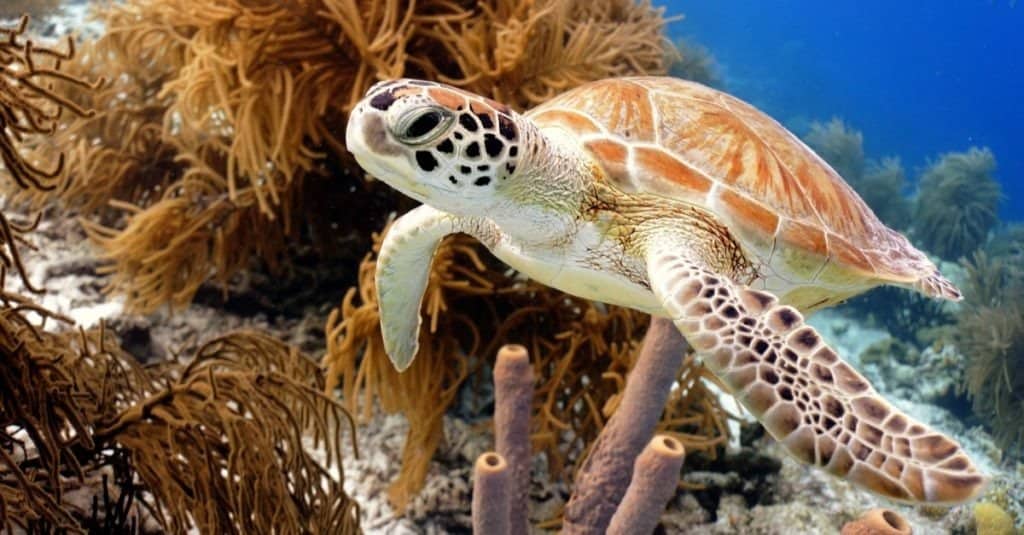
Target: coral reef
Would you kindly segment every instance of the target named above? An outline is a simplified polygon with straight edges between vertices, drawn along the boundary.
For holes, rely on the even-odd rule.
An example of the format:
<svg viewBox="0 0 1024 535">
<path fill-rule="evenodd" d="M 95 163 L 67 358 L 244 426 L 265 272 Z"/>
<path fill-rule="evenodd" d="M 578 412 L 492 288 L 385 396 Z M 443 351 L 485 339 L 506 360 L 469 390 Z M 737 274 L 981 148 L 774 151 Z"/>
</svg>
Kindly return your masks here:
<svg viewBox="0 0 1024 535">
<path fill-rule="evenodd" d="M 967 152 L 946 153 L 928 167 L 921 176 L 915 210 L 912 234 L 916 241 L 928 251 L 948 260 L 955 261 L 968 255 L 986 241 L 990 231 L 994 229 L 998 221 L 998 207 L 1002 197 L 1001 186 L 993 176 L 996 166 L 995 156 L 988 148 L 971 147 Z"/>
<path fill-rule="evenodd" d="M 433 479 L 440 464 L 478 457 L 468 424 L 445 419 L 446 410 L 489 403 L 482 383 L 498 345 L 521 341 L 536 356 L 530 437 L 554 483 L 534 519 L 557 517 L 561 490 L 623 402 L 625 378 L 638 363 L 647 319 L 638 313 L 567 297 L 516 276 L 462 236 L 447 241 L 432 269 L 419 365 L 400 377 L 383 358 L 373 300 L 371 233 L 412 205 L 355 169 L 346 153 L 341 129 L 348 105 L 378 78 L 413 76 L 442 80 L 526 108 L 568 87 L 599 77 L 664 71 L 660 13 L 645 2 L 527 0 L 390 2 L 318 0 L 303 2 L 128 0 L 97 12 L 109 31 L 98 43 L 81 45 L 76 60 L 11 38 L 21 51 L 39 57 L 30 68 L 42 91 L 31 97 L 39 114 L 22 138 L 6 137 L 5 171 L 30 186 L 8 184 L 12 196 L 40 209 L 55 200 L 78 216 L 102 252 L 110 288 L 138 312 L 221 300 L 208 281 L 233 290 L 253 265 L 275 286 L 294 290 L 306 264 L 334 264 L 342 286 L 356 285 L 328 321 L 326 374 L 289 346 L 256 332 L 235 332 L 200 346 L 190 364 L 170 363 L 143 370 L 129 353 L 152 359 L 123 337 L 119 348 L 110 329 L 47 333 L 34 314 L 42 314 L 47 330 L 67 322 L 22 296 L 6 295 L 0 316 L 4 362 L 37 344 L 47 347 L 27 368 L 4 364 L 4 416 L 9 402 L 46 399 L 20 411 L 33 421 L 0 441 L 13 466 L 0 461 L 0 497 L 10 512 L 6 531 L 54 526 L 74 531 L 108 532 L 148 523 L 150 529 L 181 530 L 198 522 L 209 531 L 357 531 L 358 507 L 341 489 L 339 427 L 351 426 L 342 408 L 328 398 L 340 391 L 345 407 L 364 420 L 375 413 L 401 413 L 386 446 L 362 461 L 402 467 L 387 494 L 398 507 L 468 518 L 468 486 Z M 673 499 L 718 520 L 717 532 L 800 526 L 792 518 L 834 528 L 849 517 L 812 500 L 774 493 L 778 462 L 747 449 L 722 455 L 726 414 L 704 384 L 708 374 L 688 356 L 670 377 L 677 383 L 656 428 L 681 440 L 697 466 L 722 468 L 728 475 L 689 477 L 685 486 L 709 485 Z M 847 178 L 886 223 L 905 230 L 910 219 L 903 171 L 897 160 L 865 161 L 862 149 L 845 163 L 860 173 Z M 948 311 L 914 308 L 891 323 L 924 346 L 933 339 L 922 332 L 952 321 Z M 949 345 L 905 349 L 900 375 L 920 364 L 922 376 L 943 375 Z M 16 247 L 31 224 L 0 224 L 5 268 L 25 273 Z M 1010 229 L 994 234 L 989 253 L 1011 263 L 1020 250 Z M 977 301 L 1008 316 L 1001 285 L 977 291 Z M 709 74 L 707 57 L 690 47 L 683 68 Z M 908 293 L 895 291 L 884 308 L 903 311 Z M 308 455 L 307 432 L 322 440 L 318 458 Z M 283 504 L 276 511 L 252 511 L 255 499 Z M 145 386 L 116 397 L 122 381 Z M 414 497 L 426 479 L 432 486 L 426 496 Z M 713 529 L 706 516 L 690 529 Z M 32 437 L 34 421 L 52 424 Z M 81 413 L 83 401 L 103 418 Z M 849 137 L 857 134 L 842 123 L 836 131 Z M 300 291 L 324 291 L 323 280 Z M 192 470 L 213 460 L 211 472 Z"/>
<path fill-rule="evenodd" d="M 863 148 L 863 133 L 850 127 L 838 117 L 834 117 L 827 123 L 816 122 L 812 123 L 808 132 L 803 138 L 806 143 L 850 184 L 854 184 L 863 176 L 865 167 L 865 156 Z"/>
<path fill-rule="evenodd" d="M 671 55 L 668 65 L 668 75 L 678 78 L 695 82 L 718 89 L 724 89 L 724 82 L 715 59 L 707 48 L 684 39 L 676 40 L 669 51 Z"/>
<path fill-rule="evenodd" d="M 1006 258 L 1019 263 L 1024 263 L 1024 224 L 1018 223 L 1012 223 L 999 228 L 994 234 L 985 247 L 985 251 L 989 256 L 997 258 Z"/>
<path fill-rule="evenodd" d="M 338 404 L 322 393 L 323 377 L 315 363 L 291 347 L 258 332 L 239 332 L 219 337 L 201 346 L 191 360 L 173 375 L 179 377 L 108 418 L 94 436 L 114 441 L 129 452 L 137 472 L 155 501 L 154 509 L 164 527 L 180 533 L 193 525 L 232 532 L 303 532 L 307 530 L 352 533 L 359 531 L 357 506 L 343 492 L 341 479 L 329 471 L 341 461 L 343 430 L 354 425 Z M 316 445 L 326 449 L 326 466 L 311 457 L 301 438 L 308 433 Z M 128 396 L 132 390 L 122 387 L 114 390 Z M 276 504 L 273 509 L 260 506 L 266 503 Z M 159 375 L 148 381 L 161 382 Z"/>
<path fill-rule="evenodd" d="M 1013 520 L 1011 516 L 999 506 L 988 502 L 980 502 L 974 505 L 974 521 L 977 535 L 1013 535 L 1016 533 Z"/>
<path fill-rule="evenodd" d="M 907 180 L 899 158 L 887 157 L 878 162 L 873 160 L 869 161 L 864 175 L 855 181 L 852 185 L 877 216 L 889 227 L 903 231 L 909 228 L 911 220 L 912 208 L 911 201 L 904 195 L 907 188 Z"/>
<path fill-rule="evenodd" d="M 255 332 L 234 332 L 205 343 L 187 362 L 165 361 L 145 367 L 123 349 L 103 323 L 94 329 L 74 328 L 71 320 L 13 292 L 0 289 L 0 524 L 5 532 L 50 533 L 185 531 L 194 528 L 213 533 L 260 532 L 300 533 L 307 530 L 355 533 L 359 531 L 358 507 L 344 493 L 340 471 L 342 429 L 352 423 L 340 404 L 323 394 L 324 375 L 314 362 L 277 340 Z M 51 142 L 63 111 L 90 120 L 92 111 L 61 96 L 54 86 L 64 84 L 87 92 L 96 89 L 85 77 L 61 70 L 74 53 L 70 40 L 67 53 L 39 47 L 21 38 L 28 21 L 23 17 L 16 28 L 0 30 L 6 36 L 0 47 L 0 153 L 13 186 L 32 195 L 54 189 L 56 179 L 65 169 L 63 151 L 52 157 L 53 172 L 25 157 L 24 148 Z M 25 287 L 32 290 L 16 247 L 30 229 L 11 225 L 0 215 L 6 248 L 0 282 L 6 283 L 7 267 L 16 267 Z M 327 454 L 322 462 L 308 453 L 304 437 Z M 256 506 L 264 501 L 276 504 L 274 509 Z"/>
<path fill-rule="evenodd" d="M 952 341 L 938 341 L 929 345 L 922 350 L 897 338 L 888 337 L 871 345 L 858 356 L 865 372 L 877 387 L 899 398 L 942 405 L 957 398 L 957 393 L 964 380 L 964 357 Z"/>
<path fill-rule="evenodd" d="M 966 391 L 971 399 L 974 412 L 987 423 L 1000 445 L 1019 454 L 1024 440 L 1024 421 L 1019 417 L 1024 409 L 1024 304 L 1024 274 L 1019 265 L 1008 263 L 1000 259 L 990 259 L 983 253 L 977 252 L 971 262 L 965 262 L 968 275 L 965 290 L 966 299 L 957 321 L 957 342 L 966 359 Z"/>
<path fill-rule="evenodd" d="M 536 369 L 551 377 L 538 396 L 548 407 L 535 434 L 562 471 L 574 465 L 560 440 L 567 428 L 576 431 L 576 450 L 593 438 L 603 423 L 602 406 L 613 396 L 639 342 L 645 320 L 637 313 L 601 308 L 516 279 L 491 259 L 479 260 L 477 246 L 462 241 L 434 271 L 436 292 L 426 305 L 433 322 L 423 344 L 434 357 L 417 359 L 422 365 L 401 376 L 379 361 L 379 334 L 366 269 L 353 270 L 391 214 L 412 208 L 410 202 L 364 176 L 344 149 L 343 126 L 348 108 L 377 80 L 405 76 L 439 79 L 523 109 L 588 80 L 626 74 L 656 74 L 665 72 L 661 11 L 642 1 L 604 0 L 598 2 L 501 0 L 482 3 L 337 1 L 285 2 L 182 0 L 132 0 L 100 6 L 95 14 L 107 30 L 65 69 L 76 77 L 109 79 L 94 91 L 57 83 L 53 94 L 96 114 L 78 118 L 63 116 L 52 137 L 34 147 L 33 160 L 45 161 L 67 151 L 67 163 L 52 180 L 60 186 L 51 192 L 13 192 L 12 197 L 38 209 L 58 200 L 62 208 L 83 215 L 83 225 L 102 252 L 108 290 L 124 296 L 127 310 L 141 312 L 188 305 L 208 280 L 227 289 L 242 271 L 254 265 L 283 278 L 298 268 L 288 261 L 295 249 L 311 247 L 320 259 L 348 269 L 347 285 L 359 282 L 363 302 L 355 307 L 352 292 L 328 324 L 330 392 L 339 384 L 347 405 L 365 416 L 378 396 L 382 410 L 406 412 L 412 424 L 401 475 L 390 495 L 401 505 L 421 486 L 429 461 L 441 438 L 442 416 L 464 382 L 485 366 L 475 355 L 489 354 L 513 333 L 545 357 Z M 686 419 L 675 427 L 717 444 L 722 427 L 713 404 L 702 401 L 699 370 L 691 365 L 683 391 L 694 399 L 681 401 L 671 417 Z"/>
<path fill-rule="evenodd" d="M 329 475 L 342 456 L 339 431 L 348 424 L 342 408 L 321 393 L 323 377 L 314 362 L 275 340 L 253 332 L 232 333 L 205 344 L 188 365 L 172 364 L 145 369 L 117 346 L 108 330 L 54 334 L 41 330 L 6 302 L 0 316 L 3 363 L 0 379 L 3 405 L 0 492 L 6 505 L 0 522 L 9 530 L 58 529 L 81 533 L 96 523 L 119 529 L 151 523 L 169 531 L 183 532 L 194 526 L 222 533 L 275 530 L 296 534 L 313 525 L 350 534 L 359 531 L 357 506 L 344 494 L 339 476 Z M 329 452 L 325 466 L 311 457 L 301 440 L 307 430 Z M 103 512 L 96 510 L 97 481 L 102 478 Z M 93 507 L 75 502 L 74 494 L 93 495 Z M 279 505 L 272 510 L 255 505 L 266 500 Z"/>
<path fill-rule="evenodd" d="M 898 340 L 923 346 L 927 344 L 927 337 L 932 329 L 946 325 L 952 322 L 954 318 L 951 308 L 947 303 L 926 297 L 906 289 L 889 286 L 884 286 L 870 290 L 867 294 L 855 297 L 843 306 L 855 315 L 885 329 Z"/>
</svg>

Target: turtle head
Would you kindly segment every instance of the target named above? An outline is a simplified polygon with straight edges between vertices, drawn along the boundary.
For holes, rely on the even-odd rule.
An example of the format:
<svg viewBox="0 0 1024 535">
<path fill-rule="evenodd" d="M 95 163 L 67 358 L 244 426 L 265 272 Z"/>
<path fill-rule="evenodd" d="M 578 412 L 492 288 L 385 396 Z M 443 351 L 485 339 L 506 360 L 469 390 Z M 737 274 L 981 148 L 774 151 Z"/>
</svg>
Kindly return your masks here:
<svg viewBox="0 0 1024 535">
<path fill-rule="evenodd" d="M 378 83 L 373 86 L 351 112 L 346 133 L 347 148 L 366 171 L 413 198 L 442 210 L 459 215 L 484 216 L 499 203 L 501 185 L 515 173 L 520 153 L 520 119 L 506 105 L 445 85 L 422 81 L 405 79 Z"/>
</svg>

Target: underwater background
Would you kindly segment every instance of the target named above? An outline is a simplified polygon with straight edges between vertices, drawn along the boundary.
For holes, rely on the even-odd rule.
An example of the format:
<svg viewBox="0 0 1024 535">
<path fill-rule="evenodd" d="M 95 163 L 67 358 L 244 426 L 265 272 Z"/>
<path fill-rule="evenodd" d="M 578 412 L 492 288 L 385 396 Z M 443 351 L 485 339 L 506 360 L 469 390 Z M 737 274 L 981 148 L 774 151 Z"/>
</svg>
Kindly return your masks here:
<svg viewBox="0 0 1024 535">
<path fill-rule="evenodd" d="M 407 373 L 396 374 L 382 347 L 373 273 L 382 234 L 391 220 L 416 204 L 362 171 L 345 148 L 344 127 L 351 106 L 378 80 L 407 76 L 442 80 L 524 110 L 591 80 L 631 74 L 669 75 L 701 82 L 745 99 L 784 124 L 842 174 L 882 219 L 928 253 L 966 295 L 962 304 L 932 302 L 903 289 L 881 288 L 810 317 L 809 323 L 893 405 L 960 442 L 992 482 L 976 502 L 952 506 L 898 504 L 795 460 L 749 416 L 692 355 L 660 378 L 674 384 L 665 407 L 647 408 L 659 438 L 686 446 L 665 506 L 647 512 L 658 533 L 828 533 L 877 527 L 883 508 L 920 533 L 1024 534 L 1024 156 L 1021 152 L 1024 12 L 1014 1 L 882 2 L 547 0 L 123 0 L 0 0 L 0 281 L 0 533 L 469 533 L 474 525 L 473 497 L 508 421 L 497 391 L 518 380 L 532 384 L 514 439 L 532 455 L 532 479 L 520 497 L 532 532 L 557 532 L 577 488 L 579 468 L 614 420 L 647 341 L 648 315 L 568 296 L 510 271 L 469 236 L 445 240 L 431 267 L 420 353 Z M 508 375 L 509 343 L 526 346 L 532 377 Z M 632 466 L 633 456 L 621 455 L 615 466 Z"/>
<path fill-rule="evenodd" d="M 864 133 L 864 152 L 873 157 L 898 156 L 910 170 L 925 166 L 940 153 L 976 146 L 989 146 L 998 158 L 998 176 L 1006 196 L 1000 210 L 1003 220 L 1024 220 L 1024 158 L 1020 157 L 1024 120 L 1024 106 L 1019 102 L 1024 91 L 1024 8 L 1009 0 L 944 0 L 929 2 L 889 2 L 882 0 L 839 2 L 711 0 L 667 2 L 668 13 L 683 13 L 685 19 L 669 24 L 669 35 L 706 46 L 714 56 L 728 91 L 756 105 L 800 135 L 811 123 L 837 116 Z"/>
</svg>

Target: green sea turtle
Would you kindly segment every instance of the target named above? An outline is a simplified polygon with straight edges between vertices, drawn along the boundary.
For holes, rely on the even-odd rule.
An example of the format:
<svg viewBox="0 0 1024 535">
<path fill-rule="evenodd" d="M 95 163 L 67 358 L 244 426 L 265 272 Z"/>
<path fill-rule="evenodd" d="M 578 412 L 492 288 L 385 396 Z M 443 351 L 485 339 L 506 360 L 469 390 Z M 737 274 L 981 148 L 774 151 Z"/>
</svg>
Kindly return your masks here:
<svg viewBox="0 0 1024 535">
<path fill-rule="evenodd" d="M 399 371 L 409 366 L 417 351 L 421 303 L 433 254 L 444 236 L 458 232 L 472 234 L 506 264 L 543 283 L 575 295 L 669 317 L 707 365 L 733 393 L 794 456 L 890 498 L 912 502 L 953 503 L 975 498 L 987 481 L 956 442 L 892 407 L 804 321 L 801 313 L 832 305 L 884 283 L 904 286 L 936 298 L 960 300 L 960 292 L 903 236 L 885 226 L 837 173 L 777 122 L 740 100 L 704 86 L 670 78 L 642 77 L 600 80 L 569 91 L 522 115 L 489 99 L 437 83 L 406 79 L 375 84 L 351 113 L 346 132 L 347 147 L 366 171 L 424 204 L 395 221 L 381 247 L 377 269 L 377 288 L 385 349 Z"/>
</svg>

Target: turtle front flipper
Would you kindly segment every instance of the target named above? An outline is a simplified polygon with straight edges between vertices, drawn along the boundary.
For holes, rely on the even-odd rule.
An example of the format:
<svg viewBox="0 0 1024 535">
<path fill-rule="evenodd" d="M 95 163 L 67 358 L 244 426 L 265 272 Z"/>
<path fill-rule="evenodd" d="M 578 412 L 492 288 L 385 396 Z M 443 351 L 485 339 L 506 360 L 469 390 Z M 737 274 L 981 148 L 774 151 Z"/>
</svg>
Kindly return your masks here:
<svg viewBox="0 0 1024 535">
<path fill-rule="evenodd" d="M 451 215 L 437 210 L 426 205 L 422 205 L 397 219 L 389 229 L 381 245 L 377 261 L 375 279 L 384 349 L 398 371 L 404 371 L 412 362 L 418 351 L 418 338 L 421 321 L 420 308 L 427 284 L 433 257 L 442 239 L 455 231 L 455 218 Z"/>
<path fill-rule="evenodd" d="M 772 294 L 748 289 L 688 258 L 685 244 L 670 242 L 648 249 L 647 264 L 651 288 L 672 320 L 709 367 L 753 415 L 799 460 L 815 465 L 888 498 L 907 502 L 958 503 L 978 496 L 986 482 L 958 443 L 889 405 L 856 370 L 842 360 L 803 319 L 795 308 L 780 305 Z"/>
</svg>

